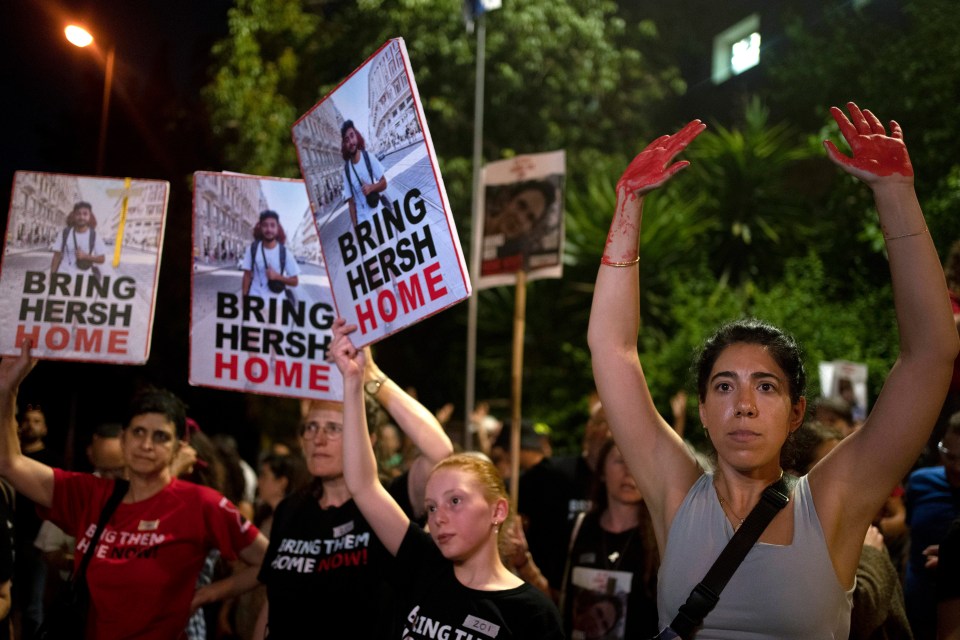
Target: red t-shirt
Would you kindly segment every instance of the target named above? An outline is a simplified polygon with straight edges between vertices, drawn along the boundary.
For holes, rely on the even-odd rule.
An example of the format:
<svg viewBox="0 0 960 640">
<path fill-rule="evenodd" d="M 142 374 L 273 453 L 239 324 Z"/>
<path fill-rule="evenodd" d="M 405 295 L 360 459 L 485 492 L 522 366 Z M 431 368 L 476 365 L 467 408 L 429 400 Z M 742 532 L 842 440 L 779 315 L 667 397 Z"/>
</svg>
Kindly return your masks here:
<svg viewBox="0 0 960 640">
<path fill-rule="evenodd" d="M 241 516 L 236 507 L 220 494 L 210 488 L 174 479 L 167 487 L 149 499 L 134 503 L 121 503 L 105 528 L 86 572 L 92 602 L 85 637 L 100 640 L 169 640 L 179 638 L 187 625 L 197 577 L 209 550 L 217 548 L 226 560 L 232 560 L 257 537 L 258 530 Z M 114 482 L 86 474 L 54 469 L 54 491 L 50 509 L 38 508 L 39 514 L 77 538 L 75 563 L 78 567 L 103 507 L 113 490 Z"/>
</svg>

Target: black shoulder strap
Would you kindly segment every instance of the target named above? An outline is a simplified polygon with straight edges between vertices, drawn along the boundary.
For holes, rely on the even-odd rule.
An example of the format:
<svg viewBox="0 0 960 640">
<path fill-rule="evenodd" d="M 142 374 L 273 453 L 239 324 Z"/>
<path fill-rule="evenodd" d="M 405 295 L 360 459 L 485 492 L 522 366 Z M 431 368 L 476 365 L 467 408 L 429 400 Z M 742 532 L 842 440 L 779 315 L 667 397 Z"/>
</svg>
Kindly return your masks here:
<svg viewBox="0 0 960 640">
<path fill-rule="evenodd" d="M 362 151 L 368 173 L 370 175 L 371 183 L 376 182 L 373 175 L 372 170 L 372 165 L 368 154 L 366 150 L 362 150 Z"/>
<path fill-rule="evenodd" d="M 251 245 L 251 271 L 256 271 L 256 265 L 255 261 L 256 255 L 257 250 L 260 244 L 260 240 L 254 239 Z"/>
<path fill-rule="evenodd" d="M 577 515 L 570 537 L 568 544 L 567 556 L 560 593 L 559 611 L 564 612 L 566 609 L 566 598 L 568 593 L 573 557 L 573 551 L 582 526 L 583 522 L 587 516 L 587 512 L 580 512 Z"/>
<path fill-rule="evenodd" d="M 345 173 L 345 178 L 348 185 L 351 193 L 351 197 L 355 198 L 355 193 L 353 187 L 352 181 L 350 178 L 349 170 L 351 162 L 351 159 L 346 159 L 344 167 Z"/>
<path fill-rule="evenodd" d="M 85 573 L 87 566 L 92 558 L 93 552 L 101 536 L 103 530 L 127 491 L 129 485 L 128 481 L 121 479 L 116 479 L 112 492 L 101 512 L 97 527 L 73 579 L 74 583 L 82 583 L 85 579 Z"/>
<path fill-rule="evenodd" d="M 71 227 L 65 227 L 62 233 L 62 237 L 61 256 L 65 253 L 67 238 Z"/>
<path fill-rule="evenodd" d="M 93 254 L 95 241 L 96 239 L 96 234 L 95 229 L 91 227 L 90 229 L 89 242 L 89 249 L 88 253 Z"/>
<path fill-rule="evenodd" d="M 692 638 L 694 632 L 702 623 L 704 618 L 717 604 L 721 592 L 774 516 L 789 502 L 790 491 L 797 481 L 795 477 L 784 474 L 778 481 L 765 489 L 759 501 L 727 544 L 700 583 L 694 587 L 687 600 L 679 609 L 677 615 L 669 626 L 683 639 Z"/>
<path fill-rule="evenodd" d="M 280 256 L 280 272 L 282 276 L 286 268 L 285 267 L 286 251 L 283 243 L 278 244 L 280 248 L 279 252 Z M 259 244 L 265 269 L 268 267 L 267 260 L 265 255 L 265 251 L 259 241 L 254 241 Z M 252 258 L 255 264 L 255 254 Z"/>
</svg>

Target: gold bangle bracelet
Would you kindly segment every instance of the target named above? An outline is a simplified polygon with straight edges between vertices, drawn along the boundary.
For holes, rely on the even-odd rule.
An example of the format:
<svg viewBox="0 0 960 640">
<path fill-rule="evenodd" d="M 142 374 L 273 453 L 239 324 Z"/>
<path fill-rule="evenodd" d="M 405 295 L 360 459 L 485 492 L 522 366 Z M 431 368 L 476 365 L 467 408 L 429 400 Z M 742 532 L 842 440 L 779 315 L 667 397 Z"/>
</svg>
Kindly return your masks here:
<svg viewBox="0 0 960 640">
<path fill-rule="evenodd" d="M 603 265 L 615 267 L 628 267 L 639 264 L 640 259 L 639 255 L 632 260 L 624 262 L 620 262 L 614 261 L 609 260 L 605 257 L 602 258 L 601 263 Z"/>
<path fill-rule="evenodd" d="M 925 226 L 921 231 L 909 233 L 893 236 L 888 236 L 884 235 L 884 240 L 889 241 L 897 239 L 922 235 L 928 232 L 928 230 Z"/>
</svg>

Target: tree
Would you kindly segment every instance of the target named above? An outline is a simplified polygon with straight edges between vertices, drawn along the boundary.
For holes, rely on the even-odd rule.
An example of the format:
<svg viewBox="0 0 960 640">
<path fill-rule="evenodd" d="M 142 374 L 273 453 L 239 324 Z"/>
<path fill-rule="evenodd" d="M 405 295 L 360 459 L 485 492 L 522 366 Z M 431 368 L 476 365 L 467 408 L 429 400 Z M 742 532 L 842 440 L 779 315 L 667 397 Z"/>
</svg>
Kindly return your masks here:
<svg viewBox="0 0 960 640">
<path fill-rule="evenodd" d="M 404 36 L 461 238 L 469 237 L 474 80 L 474 39 L 465 30 L 459 0 L 417 0 L 338 2 L 319 0 L 239 0 L 229 16 L 230 35 L 217 45 L 218 72 L 204 93 L 218 138 L 223 144 L 226 168 L 265 175 L 292 176 L 299 174 L 289 130 L 297 116 L 307 111 L 389 37 Z M 559 148 L 567 149 L 569 193 L 580 192 L 584 175 L 606 174 L 651 135 L 651 122 L 659 103 L 685 89 L 674 67 L 652 62 L 645 52 L 654 50 L 658 36 L 652 22 L 628 23 L 617 16 L 617 4 L 609 0 L 530 0 L 508 3 L 487 16 L 484 156 L 487 160 Z M 538 282 L 530 288 L 528 319 L 537 317 L 528 331 L 527 360 L 531 374 L 527 397 L 532 411 L 565 412 L 592 383 L 590 369 L 578 350 L 566 346 L 583 340 L 590 291 L 582 286 L 596 275 L 592 274 L 575 282 Z M 402 372 L 410 382 L 421 381 L 420 397 L 430 406 L 462 398 L 465 304 L 423 322 L 384 344 L 378 358 L 386 370 Z M 481 357 L 477 397 L 508 395 L 512 289 L 484 292 L 481 301 Z M 544 310 L 556 297 L 577 316 L 560 332 Z M 549 371 L 570 371 L 576 366 L 575 381 L 543 373 Z M 600 252 L 603 236 L 593 247 Z"/>
<path fill-rule="evenodd" d="M 698 217 L 711 227 L 705 246 L 711 268 L 721 280 L 736 283 L 753 280 L 772 281 L 781 273 L 784 258 L 803 246 L 815 232 L 811 220 L 808 198 L 800 184 L 792 178 L 803 168 L 800 162 L 813 156 L 793 128 L 786 123 L 768 124 L 769 111 L 755 98 L 746 107 L 743 129 L 730 129 L 715 123 L 699 137 L 687 154 L 692 163 L 690 171 L 699 195 Z"/>
<path fill-rule="evenodd" d="M 895 118 L 902 126 L 916 172 L 917 188 L 926 213 L 930 230 L 942 253 L 960 234 L 960 219 L 950 204 L 954 196 L 960 146 L 956 123 L 960 120 L 960 108 L 955 95 L 956 78 L 960 76 L 960 40 L 956 36 L 956 25 L 960 19 L 960 4 L 949 0 L 908 0 L 902 3 L 880 2 L 868 4 L 860 11 L 838 10 L 828 11 L 826 22 L 806 27 L 798 19 L 789 30 L 788 54 L 773 60 L 765 97 L 775 111 L 804 126 L 817 126 L 827 120 L 827 108 L 851 100 L 874 111 L 881 119 Z"/>
</svg>

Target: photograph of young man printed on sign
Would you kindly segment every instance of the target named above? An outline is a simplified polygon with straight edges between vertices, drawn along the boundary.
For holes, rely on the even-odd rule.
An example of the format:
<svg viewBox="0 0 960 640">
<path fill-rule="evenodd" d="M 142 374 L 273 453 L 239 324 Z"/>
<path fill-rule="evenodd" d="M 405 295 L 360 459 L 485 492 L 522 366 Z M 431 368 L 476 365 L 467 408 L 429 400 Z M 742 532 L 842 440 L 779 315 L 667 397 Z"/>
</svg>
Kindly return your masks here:
<svg viewBox="0 0 960 640">
<path fill-rule="evenodd" d="M 293 136 L 320 234 L 320 243 L 338 315 L 359 328 L 352 338 L 357 346 L 366 346 L 470 296 L 469 278 L 404 43 L 395 38 L 384 45 L 293 126 Z"/>
<path fill-rule="evenodd" d="M 14 178 L 0 277 L 0 336 L 0 354 L 19 354 L 22 340 L 29 337 L 33 345 L 32 354 L 38 358 L 128 364 L 145 364 L 149 355 L 169 185 L 166 181 L 95 177 L 19 171 Z"/>
<path fill-rule="evenodd" d="M 333 305 L 319 247 L 319 241 L 303 181 L 225 173 L 196 172 L 194 183 L 194 261 L 192 278 L 190 356 L 190 384 L 279 396 L 341 400 L 343 382 L 337 369 L 324 360 L 332 337 Z"/>
<path fill-rule="evenodd" d="M 482 171 L 484 188 L 483 195 L 482 257 L 479 286 L 483 288 L 515 283 L 517 271 L 526 271 L 527 279 L 558 278 L 562 276 L 562 256 L 564 232 L 563 217 L 563 187 L 565 175 L 565 155 L 563 151 L 525 155 L 487 164 Z"/>
</svg>

